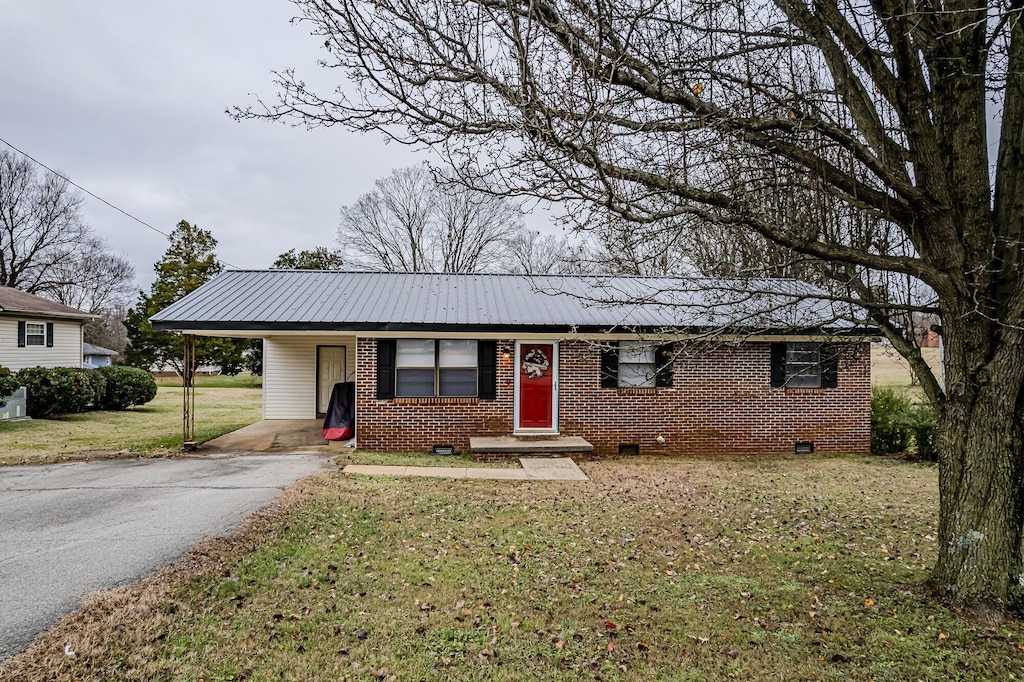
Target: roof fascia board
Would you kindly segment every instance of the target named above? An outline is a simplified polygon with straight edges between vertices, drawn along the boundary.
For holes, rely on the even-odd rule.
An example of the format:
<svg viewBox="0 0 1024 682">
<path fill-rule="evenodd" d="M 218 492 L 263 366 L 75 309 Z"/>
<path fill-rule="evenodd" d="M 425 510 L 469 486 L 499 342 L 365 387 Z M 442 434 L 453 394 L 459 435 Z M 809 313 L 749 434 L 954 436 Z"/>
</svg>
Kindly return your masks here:
<svg viewBox="0 0 1024 682">
<path fill-rule="evenodd" d="M 0 316 L 15 317 L 27 317 L 52 318 L 66 320 L 78 320 L 83 322 L 92 319 L 99 319 L 99 315 L 84 313 L 79 314 L 52 312 L 25 310 L 18 310 L 7 308 L 0 308 Z"/>
<path fill-rule="evenodd" d="M 224 326 L 213 327 L 205 323 L 190 322 L 186 323 L 154 322 L 153 329 L 183 332 L 203 336 L 223 336 L 245 338 L 294 335 L 311 336 L 319 335 L 376 338 L 477 338 L 507 339 L 512 338 L 549 338 L 553 336 L 586 340 L 596 338 L 607 340 L 646 338 L 666 340 L 681 340 L 705 338 L 744 341 L 830 340 L 845 338 L 855 341 L 880 335 L 878 329 L 867 327 L 835 329 L 825 328 L 793 330 L 763 330 L 744 332 L 724 330 L 686 329 L 667 331 L 662 327 L 651 329 L 637 329 L 630 331 L 583 327 L 572 328 L 523 326 L 511 327 L 488 325 L 464 325 L 454 332 L 452 325 L 385 325 L 403 327 L 399 329 L 378 329 L 379 325 L 367 325 L 375 328 L 354 328 L 362 325 L 332 325 L 324 323 L 230 323 Z"/>
</svg>

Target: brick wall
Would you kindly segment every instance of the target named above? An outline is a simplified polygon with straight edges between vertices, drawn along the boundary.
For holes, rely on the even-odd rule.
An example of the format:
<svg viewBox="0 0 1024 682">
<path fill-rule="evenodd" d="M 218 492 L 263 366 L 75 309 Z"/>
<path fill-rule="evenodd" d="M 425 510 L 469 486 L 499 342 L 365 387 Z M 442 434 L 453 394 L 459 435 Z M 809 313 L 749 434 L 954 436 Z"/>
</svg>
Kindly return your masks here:
<svg viewBox="0 0 1024 682">
<path fill-rule="evenodd" d="M 359 338 L 357 345 L 357 436 L 359 448 L 395 452 L 422 452 L 437 444 L 454 444 L 459 452 L 469 450 L 469 436 L 508 435 L 513 431 L 513 341 L 498 341 L 497 399 L 492 401 L 462 398 L 398 398 L 387 402 L 376 399 L 376 339 Z"/>
<path fill-rule="evenodd" d="M 617 454 L 620 444 L 638 444 L 641 454 L 695 455 L 700 454 L 754 454 L 793 453 L 795 441 L 814 441 L 816 452 L 868 453 L 870 446 L 870 354 L 868 343 L 845 347 L 839 365 L 838 389 L 790 389 L 769 387 L 769 343 L 754 343 L 706 348 L 692 354 L 680 352 L 674 363 L 674 387 L 654 389 L 600 389 L 600 355 L 593 345 L 583 342 L 560 343 L 559 425 L 561 434 L 582 436 L 593 444 L 597 455 Z M 434 444 L 454 444 L 460 452 L 468 449 L 471 435 L 507 435 L 513 431 L 513 341 L 499 341 L 497 400 L 455 399 L 401 399 L 380 402 L 376 398 L 376 345 L 374 339 L 358 339 L 357 424 L 359 447 L 388 451 L 424 451 Z"/>
</svg>

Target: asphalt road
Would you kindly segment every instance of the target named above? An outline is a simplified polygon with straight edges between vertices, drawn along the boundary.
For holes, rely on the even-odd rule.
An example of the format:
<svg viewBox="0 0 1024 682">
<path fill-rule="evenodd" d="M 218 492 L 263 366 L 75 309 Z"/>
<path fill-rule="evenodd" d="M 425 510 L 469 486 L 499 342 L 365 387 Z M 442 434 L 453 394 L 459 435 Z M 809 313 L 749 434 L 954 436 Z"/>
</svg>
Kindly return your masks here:
<svg viewBox="0 0 1024 682">
<path fill-rule="evenodd" d="M 78 607 L 82 597 L 90 592 L 133 582 L 183 556 L 197 541 L 206 536 L 226 534 L 244 518 L 275 499 L 283 487 L 308 474 L 333 466 L 324 458 L 313 455 L 287 455 L 104 461 L 40 466 L 0 467 L 0 661 L 27 646 L 39 632 Z"/>
</svg>

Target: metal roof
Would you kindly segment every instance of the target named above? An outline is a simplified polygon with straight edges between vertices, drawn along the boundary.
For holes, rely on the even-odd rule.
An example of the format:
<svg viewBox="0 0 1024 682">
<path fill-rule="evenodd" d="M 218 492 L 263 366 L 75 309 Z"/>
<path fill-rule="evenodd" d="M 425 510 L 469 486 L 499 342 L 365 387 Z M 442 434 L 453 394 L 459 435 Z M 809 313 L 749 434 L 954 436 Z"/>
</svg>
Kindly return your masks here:
<svg viewBox="0 0 1024 682">
<path fill-rule="evenodd" d="M 300 270 L 227 271 L 152 317 L 153 328 L 185 331 L 216 330 L 258 331 L 293 330 L 408 331 L 597 331 L 742 329 L 764 331 L 827 329 L 834 331 L 852 331 L 854 326 L 838 315 L 822 291 L 798 280 L 774 279 L 743 280 L 655 277 L 352 272 Z"/>
</svg>

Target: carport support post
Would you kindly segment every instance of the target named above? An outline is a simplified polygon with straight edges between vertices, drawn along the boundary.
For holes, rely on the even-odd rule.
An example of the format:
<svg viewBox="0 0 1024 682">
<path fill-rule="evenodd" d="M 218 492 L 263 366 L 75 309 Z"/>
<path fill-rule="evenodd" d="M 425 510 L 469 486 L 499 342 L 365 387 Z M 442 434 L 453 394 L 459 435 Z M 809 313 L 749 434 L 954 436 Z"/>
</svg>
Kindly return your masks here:
<svg viewBox="0 0 1024 682">
<path fill-rule="evenodd" d="M 196 450 L 194 416 L 195 410 L 194 379 L 196 367 L 195 356 L 195 336 L 190 334 L 183 334 L 183 360 L 182 371 L 183 393 L 183 450 Z"/>
</svg>

